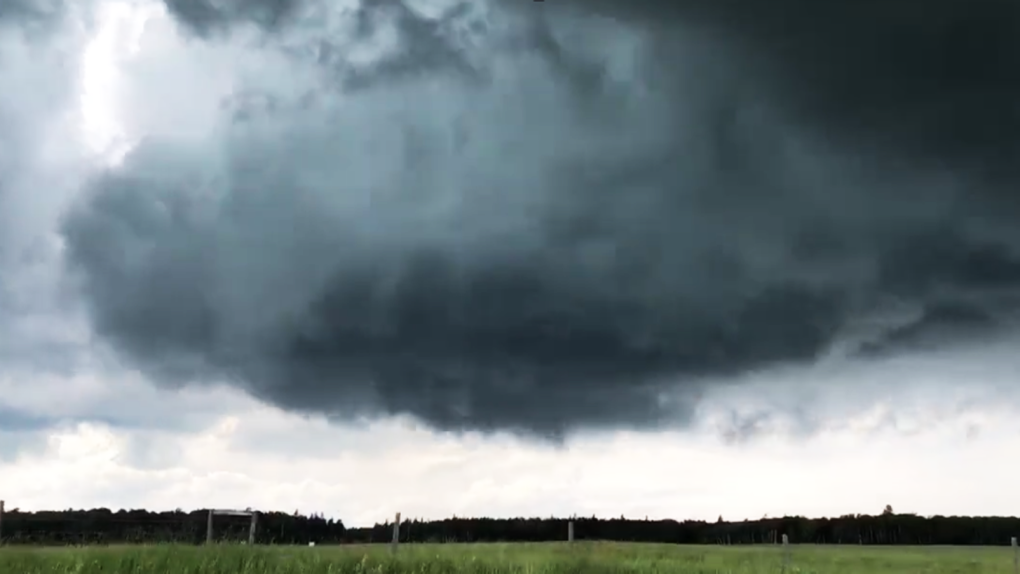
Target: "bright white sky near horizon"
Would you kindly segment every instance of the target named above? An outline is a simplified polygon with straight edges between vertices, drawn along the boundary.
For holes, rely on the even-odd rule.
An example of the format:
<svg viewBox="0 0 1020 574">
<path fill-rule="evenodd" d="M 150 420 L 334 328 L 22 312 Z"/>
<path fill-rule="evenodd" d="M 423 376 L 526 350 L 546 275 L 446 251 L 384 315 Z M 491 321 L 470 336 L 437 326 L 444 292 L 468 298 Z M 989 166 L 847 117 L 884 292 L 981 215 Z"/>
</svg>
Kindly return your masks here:
<svg viewBox="0 0 1020 574">
<path fill-rule="evenodd" d="M 727 519 L 799 514 L 815 516 L 878 512 L 888 503 L 898 511 L 925 514 L 1020 515 L 1020 420 L 1016 396 L 1008 390 L 1020 374 L 1020 360 L 1007 346 L 852 368 L 835 362 L 808 369 L 750 374 L 746 385 L 708 396 L 694 425 L 688 430 L 657 433 L 620 432 L 583 435 L 559 449 L 502 437 L 440 435 L 401 420 L 346 427 L 282 412 L 227 388 L 162 391 L 115 362 L 95 341 L 57 277 L 60 247 L 55 230 L 61 210 L 74 195 L 73 176 L 103 162 L 112 163 L 143 133 L 172 133 L 183 139 L 206 128 L 239 55 L 183 41 L 161 9 L 110 2 L 101 6 L 99 26 L 89 34 L 80 58 L 76 101 L 53 114 L 39 98 L 0 93 L 28 121 L 46 112 L 52 117 L 28 144 L 35 195 L 15 199 L 27 215 L 7 237 L 38 256 L 20 259 L 8 296 L 31 311 L 0 327 L 0 410 L 0 500 L 25 510 L 95 507 L 160 509 L 238 507 L 324 513 L 353 525 L 370 525 L 400 511 L 406 517 L 579 515 Z M 804 435 L 781 418 L 763 422 L 754 438 L 733 441 L 732 409 L 752 415 L 760 408 L 809 393 L 809 389 L 835 389 L 817 396 L 819 428 Z M 37 55 L 9 37 L 2 40 L 9 50 L 25 50 L 25 65 L 0 65 L 0 85 L 43 86 L 27 62 Z M 75 369 L 34 370 L 26 357 L 38 353 L 80 359 Z"/>
</svg>

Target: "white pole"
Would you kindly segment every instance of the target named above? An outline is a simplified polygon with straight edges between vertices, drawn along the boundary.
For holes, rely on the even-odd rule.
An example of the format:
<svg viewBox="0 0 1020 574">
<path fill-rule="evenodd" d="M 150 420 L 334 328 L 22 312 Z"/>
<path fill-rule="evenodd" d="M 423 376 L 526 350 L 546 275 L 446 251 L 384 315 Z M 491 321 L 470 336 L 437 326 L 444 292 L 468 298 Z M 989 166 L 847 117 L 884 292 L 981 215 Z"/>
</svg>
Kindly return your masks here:
<svg viewBox="0 0 1020 574">
<path fill-rule="evenodd" d="M 790 558 L 789 539 L 787 534 L 783 534 L 782 537 L 783 559 L 783 564 L 782 569 L 785 573 L 789 568 Z"/>
<path fill-rule="evenodd" d="M 568 543 L 574 543 L 574 521 L 570 520 L 568 523 Z"/>
<path fill-rule="evenodd" d="M 257 524 L 257 520 L 258 514 L 256 511 L 252 511 L 250 521 L 249 533 L 248 542 L 249 546 L 255 545 L 255 539 Z"/>
<path fill-rule="evenodd" d="M 213 525 L 214 509 L 209 509 L 207 519 L 207 525 L 206 544 L 213 544 Z"/>
<path fill-rule="evenodd" d="M 391 551 L 394 555 L 397 553 L 399 541 L 400 525 L 401 514 L 398 511 L 395 516 L 395 521 L 393 527 L 391 546 Z"/>
<path fill-rule="evenodd" d="M 1018 547 L 1018 537 L 1011 537 L 1011 544 L 1013 551 L 1013 558 L 1014 574 L 1020 574 L 1020 547 Z"/>
</svg>

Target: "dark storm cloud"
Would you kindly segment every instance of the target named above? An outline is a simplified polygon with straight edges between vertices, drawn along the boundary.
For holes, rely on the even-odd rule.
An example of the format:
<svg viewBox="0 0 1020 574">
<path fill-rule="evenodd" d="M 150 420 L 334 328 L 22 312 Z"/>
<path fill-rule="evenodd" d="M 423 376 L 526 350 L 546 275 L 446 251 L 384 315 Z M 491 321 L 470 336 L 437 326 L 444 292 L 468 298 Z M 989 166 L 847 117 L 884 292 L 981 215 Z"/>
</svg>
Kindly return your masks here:
<svg viewBox="0 0 1020 574">
<path fill-rule="evenodd" d="M 762 87 L 777 104 L 826 128 L 828 136 L 900 155 L 907 148 L 931 161 L 951 161 L 957 167 L 986 172 L 987 176 L 1015 176 L 1015 157 L 1020 147 L 1016 96 L 1020 88 L 1020 38 L 1016 35 L 1020 14 L 1020 4 L 1010 0 L 957 1 L 870 0 L 837 2 L 724 0 L 716 2 L 645 0 L 626 2 L 568 0 L 554 5 L 593 11 L 632 21 L 635 25 L 659 28 L 663 59 L 669 59 L 678 24 L 696 25 L 716 30 L 748 50 L 748 72 L 762 77 Z"/>
<path fill-rule="evenodd" d="M 66 220 L 65 236 L 98 332 L 149 373 L 168 384 L 222 377 L 284 408 L 339 417 L 407 413 L 441 429 L 505 430 L 554 437 L 583 427 L 648 427 L 685 422 L 707 380 L 786 363 L 811 362 L 868 318 L 906 309 L 856 350 L 863 355 L 896 353 L 920 343 L 937 347 L 1012 329 L 1020 276 L 1015 173 L 1020 29 L 1015 3 L 986 0 L 967 2 L 851 2 L 616 2 L 559 0 L 479 16 L 452 9 L 436 21 L 394 2 L 368 3 L 362 10 L 387 10 L 404 50 L 364 73 L 375 78 L 337 105 L 306 106 L 241 122 L 208 149 L 184 149 L 151 141 L 93 184 L 91 193 Z M 237 8 L 202 13 L 200 3 L 169 3 L 196 30 L 246 16 Z M 285 5 L 262 2 L 269 31 L 281 34 Z M 487 38 L 479 45 L 449 33 L 453 18 Z M 371 36 L 370 17 L 356 28 Z"/>
<path fill-rule="evenodd" d="M 364 90 L 378 86 L 430 76 L 460 81 L 477 82 L 484 80 L 484 71 L 474 60 L 467 43 L 472 30 L 464 30 L 472 16 L 471 2 L 458 0 L 445 7 L 437 17 L 429 17 L 413 9 L 400 0 L 378 0 L 358 5 L 350 14 L 352 24 L 347 42 L 370 42 L 389 29 L 398 39 L 398 45 L 386 55 L 368 66 L 351 65 L 347 58 L 348 45 L 337 42 L 335 38 L 320 38 L 314 51 L 317 64 L 330 71 L 336 86 L 348 92 Z"/>
<path fill-rule="evenodd" d="M 470 55 L 456 47 L 457 28 L 471 11 L 469 2 L 459 1 L 451 3 L 438 17 L 426 17 L 400 0 L 373 0 L 354 4 L 349 10 L 351 38 L 338 38 L 335 34 L 321 36 L 292 50 L 292 56 L 299 58 L 311 57 L 324 68 L 331 71 L 336 84 L 348 90 L 365 89 L 378 83 L 448 70 L 464 78 L 480 72 L 472 64 Z M 253 24 L 270 33 L 279 33 L 287 28 L 299 28 L 324 17 L 323 12 L 331 9 L 329 4 L 304 0 L 163 0 L 171 13 L 190 32 L 206 38 L 228 32 L 239 24 Z M 400 47 L 370 67 L 352 66 L 346 57 L 347 45 L 340 40 L 369 41 L 376 38 L 382 28 L 391 28 L 400 41 Z"/>
</svg>

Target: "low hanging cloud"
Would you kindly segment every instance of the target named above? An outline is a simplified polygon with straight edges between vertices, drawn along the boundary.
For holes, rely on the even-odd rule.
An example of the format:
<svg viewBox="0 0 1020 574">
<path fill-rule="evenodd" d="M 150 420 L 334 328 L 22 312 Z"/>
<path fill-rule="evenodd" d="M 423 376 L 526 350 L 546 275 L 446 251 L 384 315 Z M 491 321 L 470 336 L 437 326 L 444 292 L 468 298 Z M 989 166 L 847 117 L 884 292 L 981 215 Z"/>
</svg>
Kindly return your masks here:
<svg viewBox="0 0 1020 574">
<path fill-rule="evenodd" d="M 664 426 L 687 422 L 705 389 L 752 370 L 813 361 L 835 349 L 857 360 L 1012 336 L 1020 283 L 1017 178 L 1020 15 L 1012 2 L 928 2 L 920 13 L 905 2 L 615 2 L 562 0 L 543 3 L 412 6 L 396 1 L 370 2 L 333 15 L 320 2 L 166 2 L 171 12 L 193 34 L 212 45 L 238 42 L 241 21 L 262 26 L 259 54 L 292 62 L 262 74 L 243 113 L 229 104 L 201 138 L 146 138 L 121 164 L 96 177 L 63 224 L 67 252 L 98 334 L 155 380 L 171 385 L 226 380 L 282 408 L 343 418 L 408 414 L 438 429 L 501 431 L 556 438 L 585 428 Z M 372 58 L 353 62 L 340 48 L 376 45 Z"/>
</svg>

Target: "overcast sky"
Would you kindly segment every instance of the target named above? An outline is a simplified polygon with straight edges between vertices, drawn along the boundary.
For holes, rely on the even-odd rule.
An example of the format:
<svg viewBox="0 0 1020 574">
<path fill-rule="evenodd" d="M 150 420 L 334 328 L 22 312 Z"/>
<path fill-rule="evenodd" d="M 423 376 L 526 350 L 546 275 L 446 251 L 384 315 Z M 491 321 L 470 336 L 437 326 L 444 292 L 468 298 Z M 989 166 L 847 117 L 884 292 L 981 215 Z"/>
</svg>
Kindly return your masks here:
<svg viewBox="0 0 1020 574">
<path fill-rule="evenodd" d="M 1020 334 L 1015 325 L 1020 279 L 1016 155 L 1020 149 L 1017 11 L 1005 1 L 933 2 L 922 17 L 895 0 L 880 16 L 870 3 L 834 2 L 829 12 L 792 0 L 752 10 L 749 2 L 579 2 L 534 3 L 271 0 L 210 4 L 177 0 L 18 1 L 0 8 L 0 496 L 10 508 L 124 507 L 152 509 L 238 507 L 324 513 L 361 526 L 391 517 L 581 515 L 726 519 L 896 511 L 926 514 L 1020 515 L 1015 477 L 1020 443 Z"/>
</svg>

